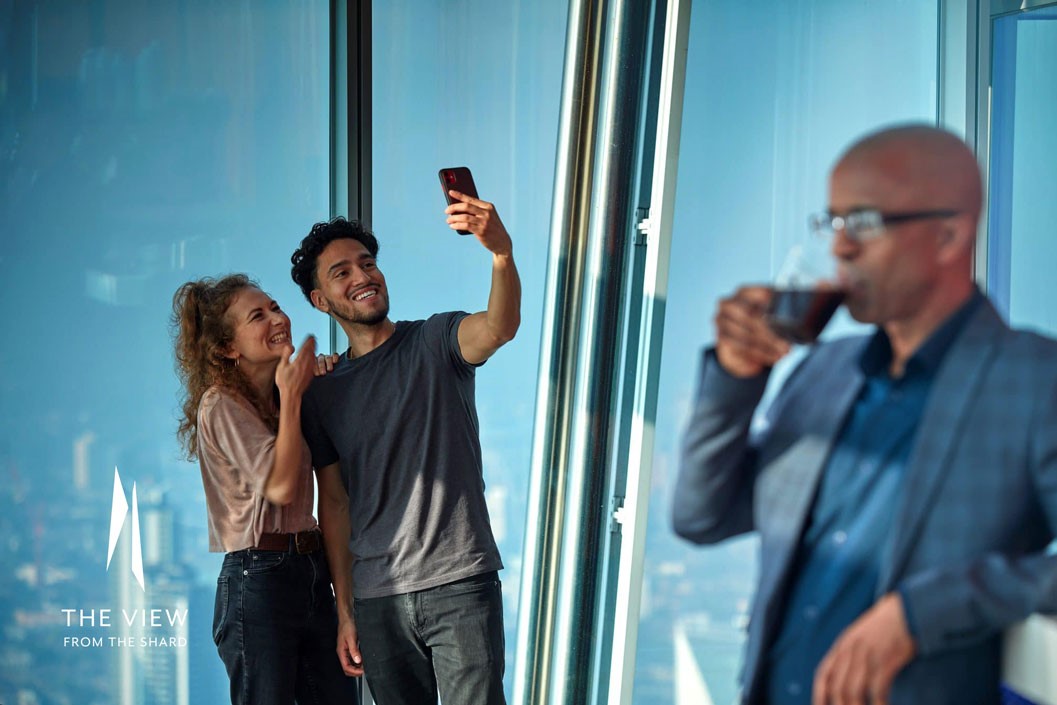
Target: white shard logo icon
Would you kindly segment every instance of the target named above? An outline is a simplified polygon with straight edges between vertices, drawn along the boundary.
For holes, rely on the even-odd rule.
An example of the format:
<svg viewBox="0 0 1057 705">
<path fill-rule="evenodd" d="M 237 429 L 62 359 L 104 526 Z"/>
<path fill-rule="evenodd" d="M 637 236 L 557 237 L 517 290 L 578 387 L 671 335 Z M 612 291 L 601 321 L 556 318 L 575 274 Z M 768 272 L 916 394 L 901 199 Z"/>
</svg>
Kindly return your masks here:
<svg viewBox="0 0 1057 705">
<path fill-rule="evenodd" d="M 107 562 L 108 571 L 117 543 L 129 511 L 129 505 L 126 499 L 117 467 L 115 467 L 115 473 L 109 536 L 109 544 Z M 137 494 L 134 482 L 132 487 L 131 520 L 132 547 L 131 552 L 131 570 L 142 590 L 145 589 Z"/>
</svg>

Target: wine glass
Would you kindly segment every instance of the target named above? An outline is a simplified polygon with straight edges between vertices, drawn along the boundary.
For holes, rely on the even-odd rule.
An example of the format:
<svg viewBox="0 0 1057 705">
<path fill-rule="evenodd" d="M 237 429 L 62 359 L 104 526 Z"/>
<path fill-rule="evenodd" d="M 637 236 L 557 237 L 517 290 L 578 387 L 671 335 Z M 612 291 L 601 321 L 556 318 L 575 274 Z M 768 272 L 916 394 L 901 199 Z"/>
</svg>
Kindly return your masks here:
<svg viewBox="0 0 1057 705">
<path fill-rule="evenodd" d="M 797 344 L 809 344 L 814 343 L 846 296 L 846 290 L 840 283 L 837 273 L 837 261 L 830 250 L 828 241 L 820 237 L 814 236 L 809 239 L 792 247 L 774 280 L 771 301 L 766 313 L 766 319 L 769 326 L 777 335 Z"/>
</svg>

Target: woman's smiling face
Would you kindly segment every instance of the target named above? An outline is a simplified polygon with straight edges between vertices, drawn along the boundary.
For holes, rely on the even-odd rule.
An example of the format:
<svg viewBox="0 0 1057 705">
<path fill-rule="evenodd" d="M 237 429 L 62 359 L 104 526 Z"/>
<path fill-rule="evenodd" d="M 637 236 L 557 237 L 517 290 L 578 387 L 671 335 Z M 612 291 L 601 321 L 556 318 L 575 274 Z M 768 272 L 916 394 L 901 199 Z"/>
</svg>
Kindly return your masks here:
<svg viewBox="0 0 1057 705">
<path fill-rule="evenodd" d="M 231 324 L 234 335 L 228 355 L 238 360 L 241 367 L 277 363 L 291 347 L 290 319 L 273 299 L 257 288 L 247 287 L 237 294 L 225 313 Z"/>
</svg>

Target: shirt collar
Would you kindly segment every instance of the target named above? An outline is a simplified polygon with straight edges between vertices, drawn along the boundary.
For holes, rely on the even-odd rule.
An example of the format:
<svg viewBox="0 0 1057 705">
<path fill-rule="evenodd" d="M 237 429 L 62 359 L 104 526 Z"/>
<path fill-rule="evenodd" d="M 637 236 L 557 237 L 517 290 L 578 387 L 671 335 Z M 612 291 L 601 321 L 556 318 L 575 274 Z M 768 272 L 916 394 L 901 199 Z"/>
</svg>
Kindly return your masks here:
<svg viewBox="0 0 1057 705">
<path fill-rule="evenodd" d="M 939 326 L 914 353 L 908 361 L 906 367 L 907 375 L 922 374 L 931 376 L 936 372 L 950 346 L 979 306 L 984 297 L 977 287 L 965 303 Z M 886 375 L 892 359 L 891 343 L 883 328 L 878 327 L 861 354 L 859 362 L 862 371 L 868 377 Z"/>
</svg>

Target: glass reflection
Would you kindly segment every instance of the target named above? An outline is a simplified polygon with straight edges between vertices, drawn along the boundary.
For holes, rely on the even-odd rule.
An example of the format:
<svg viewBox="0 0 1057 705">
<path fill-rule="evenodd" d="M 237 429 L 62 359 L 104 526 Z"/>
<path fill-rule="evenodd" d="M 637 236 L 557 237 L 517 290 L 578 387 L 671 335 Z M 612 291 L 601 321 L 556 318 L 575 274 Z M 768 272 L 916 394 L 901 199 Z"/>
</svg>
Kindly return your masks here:
<svg viewBox="0 0 1057 705">
<path fill-rule="evenodd" d="M 218 557 L 207 553 L 204 501 L 198 467 L 181 459 L 175 434 L 178 402 L 167 323 L 176 286 L 189 279 L 236 270 L 249 272 L 289 310 L 298 339 L 312 331 L 326 340 L 326 323 L 310 313 L 288 276 L 288 256 L 305 225 L 328 213 L 328 3 L 217 3 L 205 0 L 145 4 L 120 0 L 44 3 L 17 0 L 0 4 L 0 294 L 10 333 L 0 345 L 0 467 L 0 563 L 0 631 L 0 702 L 201 703 L 225 701 L 228 683 L 210 637 Z M 120 494 L 129 505 L 107 570 L 111 510 Z M 151 645 L 139 639 L 184 639 L 187 646 Z M 139 554 L 146 584 L 141 589 L 131 569 Z M 143 610 L 160 609 L 160 626 L 154 626 Z M 170 625 L 165 610 L 187 617 Z M 115 491 L 115 467 L 120 471 L 121 491 Z"/>
</svg>

